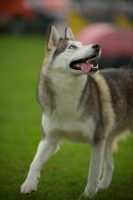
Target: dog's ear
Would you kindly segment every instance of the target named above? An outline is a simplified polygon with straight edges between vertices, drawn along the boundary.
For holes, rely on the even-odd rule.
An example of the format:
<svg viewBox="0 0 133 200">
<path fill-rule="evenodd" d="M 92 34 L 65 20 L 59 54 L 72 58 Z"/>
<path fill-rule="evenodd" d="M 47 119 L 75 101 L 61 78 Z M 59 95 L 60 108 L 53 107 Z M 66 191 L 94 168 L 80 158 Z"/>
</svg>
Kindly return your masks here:
<svg viewBox="0 0 133 200">
<path fill-rule="evenodd" d="M 55 27 L 53 26 L 51 26 L 49 32 L 49 34 L 47 40 L 47 45 L 46 49 L 47 51 L 51 51 L 53 47 L 57 47 L 57 46 L 59 42 L 59 36 L 57 31 Z"/>
<path fill-rule="evenodd" d="M 72 30 L 71 31 L 70 27 L 67 27 L 65 30 L 65 38 L 69 38 L 70 39 L 75 40 L 74 37 Z"/>
</svg>

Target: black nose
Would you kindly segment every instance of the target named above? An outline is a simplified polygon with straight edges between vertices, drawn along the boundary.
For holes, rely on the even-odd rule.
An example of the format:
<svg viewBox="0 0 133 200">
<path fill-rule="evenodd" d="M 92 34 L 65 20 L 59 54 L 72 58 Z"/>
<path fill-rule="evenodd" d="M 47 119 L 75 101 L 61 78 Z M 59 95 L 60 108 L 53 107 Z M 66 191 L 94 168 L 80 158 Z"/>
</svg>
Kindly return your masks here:
<svg viewBox="0 0 133 200">
<path fill-rule="evenodd" d="M 92 49 L 93 48 L 96 50 L 100 50 L 100 46 L 101 45 L 96 44 L 92 45 Z"/>
</svg>

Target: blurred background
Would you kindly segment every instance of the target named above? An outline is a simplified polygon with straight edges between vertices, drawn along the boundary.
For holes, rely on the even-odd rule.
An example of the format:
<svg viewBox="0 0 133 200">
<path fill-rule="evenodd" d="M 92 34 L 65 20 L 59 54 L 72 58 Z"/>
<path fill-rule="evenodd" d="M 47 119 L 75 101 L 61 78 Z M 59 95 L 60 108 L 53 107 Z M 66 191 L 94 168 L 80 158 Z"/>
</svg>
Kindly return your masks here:
<svg viewBox="0 0 133 200">
<path fill-rule="evenodd" d="M 118 67 L 125 64 L 129 62 L 133 54 L 133 0 L 69 0 L 4 0 L 0 0 L 0 33 L 9 33 L 17 35 L 32 34 L 40 34 L 44 36 L 47 34 L 48 27 L 52 24 L 56 26 L 61 36 L 63 36 L 64 30 L 66 26 L 70 26 L 72 29 L 77 40 L 79 40 L 85 45 L 91 43 L 100 43 L 102 50 L 102 57 L 100 60 L 100 68 L 111 67 Z"/>
<path fill-rule="evenodd" d="M 39 71 L 43 61 L 46 38 L 49 27 L 52 23 L 63 37 L 64 29 L 69 25 L 74 33 L 76 39 L 80 41 L 85 45 L 96 43 L 101 44 L 102 54 L 99 60 L 99 69 L 112 67 L 116 68 L 129 63 L 133 55 L 133 0 L 0 0 L 0 92 L 0 161 L 1 165 L 0 170 L 0 199 L 7 199 L 11 200 L 18 199 L 25 199 L 20 194 L 20 186 L 24 180 L 28 171 L 29 166 L 36 151 L 37 146 L 41 138 L 41 119 L 42 111 L 37 101 L 36 94 L 36 89 L 38 81 Z M 64 177 L 65 172 L 69 178 L 67 169 L 71 169 L 68 160 L 73 161 L 77 158 L 74 163 L 78 162 L 77 166 L 83 166 L 83 159 L 86 164 L 86 169 L 85 178 L 88 170 L 88 146 L 83 148 L 78 148 L 68 146 L 67 143 L 63 143 L 64 151 L 59 151 L 58 156 L 53 158 L 56 162 L 50 161 L 47 169 L 51 172 L 45 173 L 45 177 L 42 181 L 41 185 L 40 194 L 43 200 L 43 192 L 45 187 L 45 199 L 52 199 L 50 195 L 55 194 L 49 183 L 49 177 L 52 171 L 51 179 L 53 184 L 52 188 L 55 188 L 56 193 L 61 193 L 57 183 L 60 179 L 53 181 L 55 170 L 60 166 L 59 171 L 60 175 L 56 172 L 58 177 Z M 130 166 L 132 166 L 132 158 L 125 162 L 125 168 L 122 163 L 126 158 L 125 147 L 123 151 L 118 157 L 119 172 L 124 168 L 124 175 L 120 175 L 118 183 L 122 188 L 114 186 L 118 191 L 124 191 L 121 198 L 115 198 L 121 200 L 128 191 L 130 197 L 129 187 L 132 193 L 132 182 Z M 71 185 L 75 185 L 77 192 L 77 185 L 72 183 L 69 187 L 61 182 L 64 188 L 70 189 L 68 193 L 72 194 Z M 80 175 L 83 173 L 77 173 L 74 164 L 70 171 L 75 172 L 75 180 L 77 180 L 77 174 Z M 133 139 L 129 138 L 128 143 L 124 145 L 130 150 L 130 144 Z M 127 180 L 125 185 L 125 174 L 127 169 Z M 36 199 L 39 197 L 33 196 L 27 199 Z M 84 188 L 84 182 L 78 180 L 78 183 L 82 183 Z M 66 195 L 63 188 L 62 193 Z M 81 153 L 81 159 L 78 158 Z M 66 196 L 59 199 L 65 199 Z M 128 197 L 124 199 L 133 199 Z M 83 180 L 80 176 L 79 180 Z M 113 195 L 118 193 L 115 191 Z M 62 165 L 62 159 L 64 159 Z"/>
</svg>

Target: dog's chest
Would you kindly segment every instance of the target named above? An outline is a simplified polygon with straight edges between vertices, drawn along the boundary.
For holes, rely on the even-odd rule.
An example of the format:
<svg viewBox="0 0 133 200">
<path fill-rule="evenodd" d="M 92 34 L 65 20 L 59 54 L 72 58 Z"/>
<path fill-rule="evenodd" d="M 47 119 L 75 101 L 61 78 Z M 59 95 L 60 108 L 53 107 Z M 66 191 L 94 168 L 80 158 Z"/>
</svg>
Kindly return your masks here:
<svg viewBox="0 0 133 200">
<path fill-rule="evenodd" d="M 79 109 L 79 105 L 81 94 L 79 90 L 77 91 L 73 89 L 75 88 L 71 88 L 67 90 L 58 91 L 58 93 L 56 93 L 56 99 L 55 97 L 56 104 L 54 105 L 56 105 L 51 115 L 47 116 L 45 116 L 44 114 L 42 123 L 45 130 L 44 130 L 46 134 L 49 134 L 55 137 L 62 138 L 60 139 L 65 138 L 70 141 L 74 142 L 89 143 L 93 140 L 93 133 L 95 129 L 95 125 L 91 116 L 87 118 L 84 122 L 81 118 L 82 112 L 82 108 L 80 107 Z"/>
<path fill-rule="evenodd" d="M 77 94 L 79 92 L 75 92 L 72 90 L 68 91 L 67 89 L 66 91 L 62 91 L 58 92 L 58 94 L 56 96 L 56 104 L 55 108 L 53 112 L 53 116 L 57 117 L 55 118 L 63 122 L 64 121 L 70 121 L 74 119 L 77 120 L 80 116 L 81 111 L 79 109 L 79 102 L 80 96 L 81 95 Z"/>
</svg>

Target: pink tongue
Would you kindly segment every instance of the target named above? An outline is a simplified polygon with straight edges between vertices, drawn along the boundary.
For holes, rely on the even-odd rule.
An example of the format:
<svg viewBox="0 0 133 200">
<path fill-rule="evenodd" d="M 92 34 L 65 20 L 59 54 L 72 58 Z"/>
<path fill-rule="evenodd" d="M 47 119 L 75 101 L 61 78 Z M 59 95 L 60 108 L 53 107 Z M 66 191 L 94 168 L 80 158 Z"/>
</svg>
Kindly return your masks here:
<svg viewBox="0 0 133 200">
<path fill-rule="evenodd" d="M 85 64 L 87 63 L 81 63 L 80 66 L 82 70 L 82 71 L 86 73 L 90 71 L 92 67 L 90 63 Z"/>
</svg>

